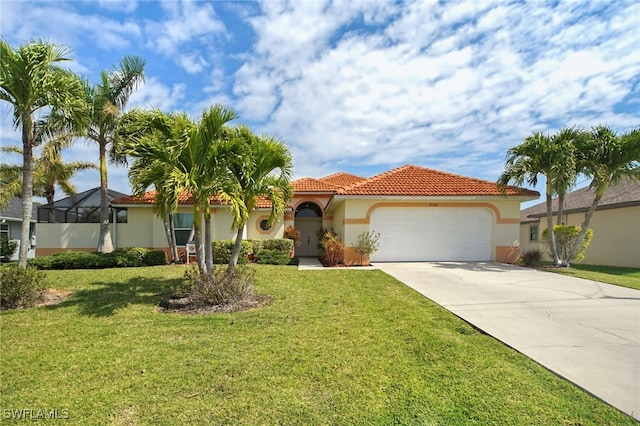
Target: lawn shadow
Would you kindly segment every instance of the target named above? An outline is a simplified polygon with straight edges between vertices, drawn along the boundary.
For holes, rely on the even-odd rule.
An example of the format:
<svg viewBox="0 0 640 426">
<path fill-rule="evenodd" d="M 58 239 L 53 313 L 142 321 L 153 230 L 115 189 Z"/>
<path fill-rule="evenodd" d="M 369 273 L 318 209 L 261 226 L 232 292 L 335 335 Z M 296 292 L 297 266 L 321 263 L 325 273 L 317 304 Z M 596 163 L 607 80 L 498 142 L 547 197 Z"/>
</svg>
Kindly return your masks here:
<svg viewBox="0 0 640 426">
<path fill-rule="evenodd" d="M 126 281 L 117 283 L 96 281 L 89 284 L 91 288 L 74 291 L 72 295 L 62 303 L 46 306 L 46 309 L 56 309 L 74 306 L 79 306 L 81 314 L 96 317 L 113 316 L 117 311 L 132 305 L 147 305 L 152 306 L 157 305 L 164 299 L 168 298 L 183 280 L 179 278 L 166 279 L 158 278 L 134 277 Z"/>
</svg>

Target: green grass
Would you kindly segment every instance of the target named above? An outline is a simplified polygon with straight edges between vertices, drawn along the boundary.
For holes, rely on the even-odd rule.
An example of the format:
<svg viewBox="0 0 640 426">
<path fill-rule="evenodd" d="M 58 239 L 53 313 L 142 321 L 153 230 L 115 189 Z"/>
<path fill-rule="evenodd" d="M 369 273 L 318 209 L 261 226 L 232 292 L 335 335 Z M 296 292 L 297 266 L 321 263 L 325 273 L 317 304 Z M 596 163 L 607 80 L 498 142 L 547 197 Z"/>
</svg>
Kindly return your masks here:
<svg viewBox="0 0 640 426">
<path fill-rule="evenodd" d="M 562 274 L 621 286 L 640 290 L 640 269 L 634 268 L 611 266 L 572 264 L 569 268 L 549 268 L 545 270 Z"/>
<path fill-rule="evenodd" d="M 73 296 L 60 305 L 1 313 L 0 409 L 68 409 L 69 424 L 242 424 L 253 425 L 294 424 L 387 425 L 391 424 L 602 425 L 636 424 L 634 420 L 551 373 L 524 356 L 483 334 L 380 271 L 300 271 L 288 266 L 257 266 L 257 291 L 274 296 L 274 301 L 265 308 L 237 313 L 187 316 L 157 312 L 157 305 L 182 278 L 183 267 L 171 266 L 94 271 L 48 271 L 54 287 L 73 289 Z"/>
</svg>

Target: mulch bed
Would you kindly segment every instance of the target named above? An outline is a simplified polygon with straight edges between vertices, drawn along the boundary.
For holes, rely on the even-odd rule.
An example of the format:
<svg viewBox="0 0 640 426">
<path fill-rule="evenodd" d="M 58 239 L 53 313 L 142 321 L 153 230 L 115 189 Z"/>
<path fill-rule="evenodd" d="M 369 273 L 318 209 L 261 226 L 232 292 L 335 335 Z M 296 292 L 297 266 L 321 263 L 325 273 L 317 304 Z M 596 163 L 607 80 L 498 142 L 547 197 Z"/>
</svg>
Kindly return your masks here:
<svg viewBox="0 0 640 426">
<path fill-rule="evenodd" d="M 158 307 L 158 312 L 177 313 L 187 315 L 191 315 L 213 313 L 230 313 L 263 307 L 269 305 L 273 301 L 273 297 L 269 295 L 254 294 L 249 298 L 235 303 L 206 306 L 195 304 L 189 297 L 173 298 L 169 299 L 160 303 Z"/>
</svg>

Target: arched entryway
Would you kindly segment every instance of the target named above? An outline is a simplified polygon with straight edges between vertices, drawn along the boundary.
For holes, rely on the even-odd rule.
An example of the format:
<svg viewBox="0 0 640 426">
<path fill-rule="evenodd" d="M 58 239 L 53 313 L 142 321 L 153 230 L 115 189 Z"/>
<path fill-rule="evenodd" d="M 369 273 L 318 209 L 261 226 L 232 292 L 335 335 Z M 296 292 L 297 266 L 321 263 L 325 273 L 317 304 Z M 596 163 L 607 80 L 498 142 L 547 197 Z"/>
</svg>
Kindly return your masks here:
<svg viewBox="0 0 640 426">
<path fill-rule="evenodd" d="M 316 257 L 319 255 L 318 250 L 318 234 L 322 227 L 322 210 L 315 202 L 303 202 L 296 207 L 294 227 L 300 232 L 300 243 L 296 248 L 296 254 L 300 257 Z"/>
</svg>

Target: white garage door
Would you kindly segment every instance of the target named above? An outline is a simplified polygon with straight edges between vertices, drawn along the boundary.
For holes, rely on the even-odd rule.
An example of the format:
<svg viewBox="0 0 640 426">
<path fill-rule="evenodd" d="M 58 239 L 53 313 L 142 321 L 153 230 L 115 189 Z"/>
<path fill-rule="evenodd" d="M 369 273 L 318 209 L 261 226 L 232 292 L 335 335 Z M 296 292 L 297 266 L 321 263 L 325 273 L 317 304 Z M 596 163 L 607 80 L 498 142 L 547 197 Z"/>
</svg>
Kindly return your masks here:
<svg viewBox="0 0 640 426">
<path fill-rule="evenodd" d="M 371 256 L 371 261 L 489 261 L 491 257 L 491 243 L 493 216 L 490 210 L 483 208 L 378 208 L 371 214 L 370 229 L 380 233 L 379 250 Z"/>
</svg>

